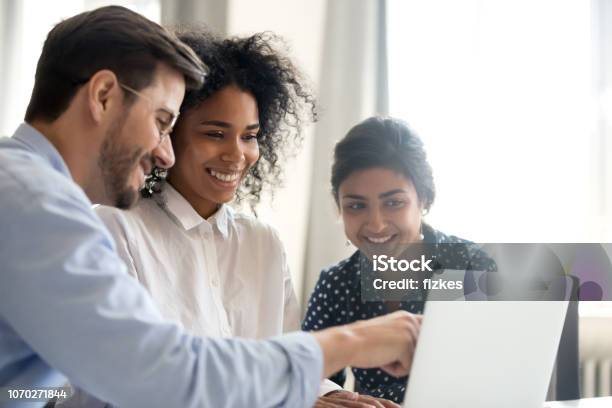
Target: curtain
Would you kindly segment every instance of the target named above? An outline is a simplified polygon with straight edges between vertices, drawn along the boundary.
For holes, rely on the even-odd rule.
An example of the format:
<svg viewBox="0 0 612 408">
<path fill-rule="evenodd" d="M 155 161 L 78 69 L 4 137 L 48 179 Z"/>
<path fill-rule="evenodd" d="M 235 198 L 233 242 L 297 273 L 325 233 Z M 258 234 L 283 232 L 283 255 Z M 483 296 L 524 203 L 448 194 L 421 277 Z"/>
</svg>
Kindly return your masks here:
<svg viewBox="0 0 612 408">
<path fill-rule="evenodd" d="M 19 80 L 22 76 L 19 64 L 21 53 L 21 47 L 20 45 L 23 41 L 21 24 L 23 13 L 23 4 L 15 0 L 2 0 L 0 3 L 0 89 L 3 96 L 0 100 L 0 137 L 5 136 L 10 136 L 18 124 L 23 118 L 22 112 L 25 112 L 25 106 L 19 106 L 18 101 L 24 102 L 24 98 L 19 98 Z"/>
<path fill-rule="evenodd" d="M 228 14 L 228 0 L 161 0 L 162 20 L 162 24 L 170 26 L 178 24 L 184 24 L 188 25 L 193 24 L 204 24 L 219 35 L 223 35 L 227 33 Z"/>
<path fill-rule="evenodd" d="M 322 109 L 320 120 L 316 127 L 313 154 L 314 165 L 312 170 L 310 204 L 304 279 L 302 299 L 306 303 L 322 268 L 337 262 L 350 254 L 356 248 L 346 246 L 341 221 L 330 191 L 330 172 L 334 145 L 353 125 L 374 114 L 387 114 L 388 101 L 386 59 L 385 0 L 333 0 L 326 3 L 326 20 L 323 41 L 321 72 L 319 86 L 320 105 Z"/>
</svg>

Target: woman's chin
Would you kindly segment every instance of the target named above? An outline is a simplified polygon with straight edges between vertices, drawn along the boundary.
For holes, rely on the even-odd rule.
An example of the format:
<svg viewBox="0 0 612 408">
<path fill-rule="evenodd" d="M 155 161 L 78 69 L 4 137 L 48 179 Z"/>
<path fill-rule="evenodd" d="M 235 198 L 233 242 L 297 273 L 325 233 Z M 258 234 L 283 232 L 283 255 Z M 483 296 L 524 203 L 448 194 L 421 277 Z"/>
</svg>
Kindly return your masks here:
<svg viewBox="0 0 612 408">
<path fill-rule="evenodd" d="M 371 259 L 374 255 L 378 256 L 383 255 L 392 256 L 394 252 L 390 252 L 386 246 L 378 244 L 373 244 L 367 243 L 359 246 L 359 250 L 364 254 Z"/>
<path fill-rule="evenodd" d="M 222 193 L 220 194 L 216 194 L 212 195 L 208 194 L 206 198 L 207 200 L 216 204 L 219 206 L 229 203 L 235 198 L 235 193 Z"/>
</svg>

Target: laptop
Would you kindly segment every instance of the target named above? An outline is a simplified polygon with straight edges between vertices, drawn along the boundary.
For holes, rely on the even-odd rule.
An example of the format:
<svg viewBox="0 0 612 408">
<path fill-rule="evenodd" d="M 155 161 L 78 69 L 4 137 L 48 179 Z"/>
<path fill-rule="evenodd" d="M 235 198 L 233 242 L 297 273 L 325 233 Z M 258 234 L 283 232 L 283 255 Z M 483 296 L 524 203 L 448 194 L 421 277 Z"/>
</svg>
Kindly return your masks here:
<svg viewBox="0 0 612 408">
<path fill-rule="evenodd" d="M 403 408 L 542 408 L 548 389 L 568 305 L 568 301 L 428 301 L 404 401 Z"/>
</svg>

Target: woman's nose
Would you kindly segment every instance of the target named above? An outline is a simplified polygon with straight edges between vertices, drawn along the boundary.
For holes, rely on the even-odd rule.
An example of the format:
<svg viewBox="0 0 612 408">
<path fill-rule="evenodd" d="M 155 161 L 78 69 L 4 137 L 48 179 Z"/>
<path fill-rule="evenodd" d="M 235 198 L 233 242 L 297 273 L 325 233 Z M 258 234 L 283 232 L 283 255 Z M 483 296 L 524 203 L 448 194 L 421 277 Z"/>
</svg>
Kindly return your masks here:
<svg viewBox="0 0 612 408">
<path fill-rule="evenodd" d="M 221 159 L 225 161 L 234 163 L 238 163 L 243 161 L 245 157 L 240 138 L 236 137 L 237 138 L 230 138 L 221 157 Z"/>
<path fill-rule="evenodd" d="M 377 233 L 381 232 L 385 229 L 386 225 L 383 215 L 380 211 L 376 210 L 372 210 L 369 214 L 368 223 L 368 230 L 373 233 Z"/>
</svg>

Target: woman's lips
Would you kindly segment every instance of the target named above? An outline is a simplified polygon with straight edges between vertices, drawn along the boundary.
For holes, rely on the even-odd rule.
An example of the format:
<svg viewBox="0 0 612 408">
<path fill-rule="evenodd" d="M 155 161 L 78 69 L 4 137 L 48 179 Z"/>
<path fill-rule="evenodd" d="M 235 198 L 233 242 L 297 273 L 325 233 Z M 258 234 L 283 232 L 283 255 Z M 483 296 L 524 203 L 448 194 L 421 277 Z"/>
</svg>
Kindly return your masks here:
<svg viewBox="0 0 612 408">
<path fill-rule="evenodd" d="M 388 234 L 390 235 L 376 236 L 364 236 L 365 240 L 373 244 L 383 244 L 388 242 L 393 239 L 396 235 L 397 234 Z"/>
<path fill-rule="evenodd" d="M 237 186 L 240 180 L 242 175 L 242 171 L 228 170 L 221 170 L 217 169 L 207 168 L 206 171 L 215 183 L 224 187 L 231 188 Z"/>
<path fill-rule="evenodd" d="M 387 236 L 377 238 L 373 237 L 366 237 L 367 240 L 372 243 L 376 244 L 380 244 L 384 243 L 388 241 L 392 238 L 392 234 Z"/>
</svg>

